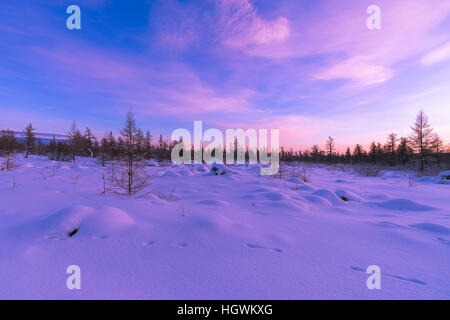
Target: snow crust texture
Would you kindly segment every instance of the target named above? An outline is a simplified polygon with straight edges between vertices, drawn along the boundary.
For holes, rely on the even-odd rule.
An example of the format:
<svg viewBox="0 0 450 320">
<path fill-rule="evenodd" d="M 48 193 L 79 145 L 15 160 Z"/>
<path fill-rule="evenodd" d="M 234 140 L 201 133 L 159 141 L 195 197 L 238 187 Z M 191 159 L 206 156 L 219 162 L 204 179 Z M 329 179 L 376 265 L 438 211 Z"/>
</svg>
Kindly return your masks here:
<svg viewBox="0 0 450 320">
<path fill-rule="evenodd" d="M 382 177 L 360 177 L 350 169 L 338 170 L 321 166 L 309 166 L 306 170 L 309 182 L 305 182 L 297 176 L 273 177 L 259 176 L 259 166 L 213 166 L 199 165 L 161 166 L 154 163 L 146 168 L 153 183 L 143 192 L 132 198 L 103 194 L 102 175 L 108 171 L 90 159 L 80 159 L 73 163 L 57 163 L 42 157 L 33 156 L 29 159 L 16 158 L 17 168 L 10 172 L 0 172 L 0 299 L 318 299 L 450 299 L 450 186 L 442 182 L 448 171 L 437 177 L 418 179 L 414 187 L 409 186 L 409 173 L 386 171 Z M 81 290 L 66 289 L 67 269 L 72 264 L 81 268 Z M 377 264 L 381 269 L 381 290 L 368 290 L 366 268 Z"/>
</svg>

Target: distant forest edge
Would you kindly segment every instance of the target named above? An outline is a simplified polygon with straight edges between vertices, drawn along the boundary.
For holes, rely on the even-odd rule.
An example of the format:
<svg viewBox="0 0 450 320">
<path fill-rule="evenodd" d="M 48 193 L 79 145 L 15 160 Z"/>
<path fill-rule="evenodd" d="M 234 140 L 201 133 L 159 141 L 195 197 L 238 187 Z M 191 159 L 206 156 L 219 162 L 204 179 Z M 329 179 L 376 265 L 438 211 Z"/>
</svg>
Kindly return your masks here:
<svg viewBox="0 0 450 320">
<path fill-rule="evenodd" d="M 129 111 L 126 123 L 133 122 L 133 126 L 116 137 L 109 130 L 102 139 L 97 139 L 89 128 L 82 132 L 74 122 L 66 135 L 53 135 L 41 133 L 36 133 L 31 123 L 21 133 L 6 129 L 0 130 L 0 156 L 8 157 L 17 153 L 24 153 L 26 158 L 31 154 L 45 156 L 52 160 L 59 161 L 75 161 L 76 156 L 98 158 L 102 166 L 111 161 L 120 160 L 123 156 L 131 151 L 135 154 L 137 159 L 156 159 L 160 161 L 171 159 L 172 149 L 181 141 L 171 141 L 161 136 L 154 142 L 151 132 L 136 128 L 133 114 Z M 433 130 L 424 112 L 420 111 L 417 115 L 408 137 L 399 137 L 394 133 L 389 134 L 385 142 L 372 142 L 367 152 L 360 143 L 352 147 L 348 147 L 344 153 L 336 152 L 335 147 L 335 139 L 329 136 L 322 148 L 317 144 L 305 150 L 297 150 L 280 147 L 280 162 L 306 162 L 334 164 L 338 163 L 349 164 L 373 164 L 387 166 L 405 166 L 423 173 L 429 168 L 439 168 L 450 169 L 450 145 L 445 145 L 444 141 Z M 244 146 L 240 146 L 236 139 L 231 152 L 244 151 L 248 160 L 251 153 L 258 155 L 259 150 L 250 150 Z M 224 148 L 224 154 L 231 151 Z"/>
<path fill-rule="evenodd" d="M 50 144 L 54 137 L 56 141 L 63 141 L 68 139 L 67 135 L 59 134 L 38 133 L 34 133 L 35 139 L 36 144 L 40 143 L 45 144 Z M 25 142 L 27 139 L 27 135 L 25 131 L 21 132 L 14 132 L 16 139 L 20 142 Z M 0 135 L 6 133 L 7 130 L 0 130 Z"/>
</svg>

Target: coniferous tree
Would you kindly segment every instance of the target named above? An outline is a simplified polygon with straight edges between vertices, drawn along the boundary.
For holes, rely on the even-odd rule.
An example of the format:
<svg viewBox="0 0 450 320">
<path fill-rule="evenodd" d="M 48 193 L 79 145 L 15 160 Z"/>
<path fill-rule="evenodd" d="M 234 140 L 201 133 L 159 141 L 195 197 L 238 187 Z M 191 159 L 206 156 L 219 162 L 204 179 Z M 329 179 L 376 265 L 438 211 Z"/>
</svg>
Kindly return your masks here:
<svg viewBox="0 0 450 320">
<path fill-rule="evenodd" d="M 317 162 L 319 160 L 320 154 L 320 150 L 318 145 L 313 145 L 311 149 L 311 157 L 313 161 L 313 162 Z"/>
<path fill-rule="evenodd" d="M 145 172 L 142 155 L 139 151 L 139 134 L 140 130 L 136 126 L 134 115 L 130 110 L 127 114 L 125 125 L 121 132 L 121 136 L 119 140 L 122 145 L 119 166 L 117 170 L 113 164 L 111 171 L 111 190 L 116 193 L 130 196 L 135 194 L 144 188 L 148 186 L 148 179 Z"/>
<path fill-rule="evenodd" d="M 105 166 L 107 161 L 111 159 L 112 157 L 112 150 L 111 146 L 109 142 L 109 134 L 107 131 L 104 136 L 101 140 L 100 143 L 98 156 L 101 164 L 103 166 Z"/>
<path fill-rule="evenodd" d="M 354 157 L 356 162 L 361 162 L 366 154 L 362 146 L 358 144 L 357 144 L 354 149 L 353 154 Z"/>
<path fill-rule="evenodd" d="M 396 150 L 399 158 L 402 164 L 404 164 L 408 161 L 409 157 L 409 154 L 412 153 L 412 150 L 410 146 L 407 138 L 401 137 L 399 141 L 400 141 Z"/>
<path fill-rule="evenodd" d="M 374 141 L 370 144 L 369 151 L 369 155 L 368 153 L 369 159 L 370 161 L 376 163 L 378 160 L 378 153 L 379 153 L 377 145 Z"/>
<path fill-rule="evenodd" d="M 162 135 L 160 134 L 158 141 L 158 160 L 160 161 L 164 159 L 165 152 L 166 146 L 165 142 Z M 198 152 L 197 150 L 196 152 Z"/>
<path fill-rule="evenodd" d="M 108 141 L 108 149 L 110 154 L 109 154 L 111 158 L 115 158 L 118 157 L 119 153 L 118 146 L 117 142 L 114 136 L 112 131 L 109 131 L 107 139 Z"/>
<path fill-rule="evenodd" d="M 388 160 L 390 163 L 390 165 L 394 165 L 395 164 L 396 150 L 396 145 L 398 140 L 397 135 L 398 134 L 392 133 L 388 135 L 388 138 L 384 148 L 385 154 L 388 159 Z"/>
<path fill-rule="evenodd" d="M 72 122 L 74 123 L 71 126 L 71 128 L 67 134 L 69 140 L 70 150 L 71 150 L 72 162 L 75 162 L 75 158 L 79 151 L 82 138 L 81 132 L 77 129 L 76 122 Z"/>
<path fill-rule="evenodd" d="M 442 139 L 436 134 L 435 133 L 431 143 L 431 148 L 432 152 L 436 153 L 440 153 L 444 151 L 444 143 Z"/>
<path fill-rule="evenodd" d="M 37 138 L 37 153 L 38 155 L 42 155 L 43 153 L 44 146 L 43 145 L 41 138 Z"/>
<path fill-rule="evenodd" d="M 0 131 L 0 150 L 3 150 L 5 154 L 5 163 L 3 167 L 1 168 L 7 171 L 11 170 L 14 166 L 14 154 L 15 150 L 17 147 L 17 142 L 14 131 L 7 129 L 8 130 Z"/>
<path fill-rule="evenodd" d="M 335 146 L 334 137 L 333 139 L 330 135 L 326 141 L 326 149 L 329 161 L 331 163 L 334 150 Z"/>
<path fill-rule="evenodd" d="M 428 118 L 422 110 L 417 114 L 414 126 L 411 127 L 412 131 L 409 137 L 412 146 L 420 156 L 420 171 L 424 173 L 425 159 L 426 154 L 430 151 L 432 144 L 433 137 L 434 137 L 432 128 L 428 121 Z"/>
<path fill-rule="evenodd" d="M 150 132 L 150 131 L 147 130 L 145 135 L 144 144 L 144 153 L 146 158 L 150 158 L 152 154 L 152 136 Z"/>
<path fill-rule="evenodd" d="M 392 156 L 394 156 L 397 142 L 398 141 L 397 134 L 393 133 L 392 133 L 388 135 L 388 137 L 387 142 L 385 146 L 386 153 Z"/>
<path fill-rule="evenodd" d="M 26 148 L 26 154 L 25 158 L 28 158 L 30 151 L 31 153 L 34 148 L 35 140 L 35 135 L 33 131 L 35 130 L 32 125 L 31 123 L 23 130 L 25 130 Z"/>
<path fill-rule="evenodd" d="M 94 155 L 93 148 L 96 141 L 96 137 L 92 134 L 92 132 L 90 128 L 86 128 L 84 138 L 86 146 L 86 148 L 89 153 L 91 158 L 95 156 Z"/>
<path fill-rule="evenodd" d="M 345 155 L 346 162 L 350 162 L 351 160 L 351 156 L 352 158 L 350 147 L 347 147 Z"/>
</svg>

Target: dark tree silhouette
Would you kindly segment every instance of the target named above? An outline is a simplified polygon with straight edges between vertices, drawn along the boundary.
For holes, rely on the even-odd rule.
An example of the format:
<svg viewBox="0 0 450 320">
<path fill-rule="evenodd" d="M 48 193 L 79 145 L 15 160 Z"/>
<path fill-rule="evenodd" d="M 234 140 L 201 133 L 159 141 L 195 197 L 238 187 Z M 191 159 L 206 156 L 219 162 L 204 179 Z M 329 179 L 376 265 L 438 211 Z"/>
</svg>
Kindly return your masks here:
<svg viewBox="0 0 450 320">
<path fill-rule="evenodd" d="M 334 150 L 335 148 L 335 144 L 334 140 L 330 135 L 326 141 L 326 145 L 325 145 L 329 161 L 331 163 L 333 155 Z"/>
<path fill-rule="evenodd" d="M 142 153 L 140 151 L 140 135 L 141 131 L 137 129 L 133 113 L 130 110 L 127 114 L 125 125 L 121 132 L 122 151 L 120 157 L 118 170 L 114 164 L 111 169 L 111 184 L 112 182 L 111 190 L 116 193 L 121 194 L 125 194 L 129 196 L 133 195 L 149 185 L 147 176 L 144 169 Z"/>
<path fill-rule="evenodd" d="M 409 137 L 412 147 L 419 153 L 420 157 L 420 168 L 421 172 L 424 172 L 425 161 L 425 157 L 428 152 L 430 152 L 434 135 L 431 126 L 428 121 L 428 118 L 422 110 L 417 114 L 414 126 L 411 127 L 412 131 Z"/>
<path fill-rule="evenodd" d="M 26 153 L 25 158 L 28 158 L 30 151 L 31 153 L 34 148 L 35 140 L 35 135 L 33 131 L 35 130 L 32 125 L 31 123 L 23 130 L 25 131 L 26 147 Z"/>
</svg>

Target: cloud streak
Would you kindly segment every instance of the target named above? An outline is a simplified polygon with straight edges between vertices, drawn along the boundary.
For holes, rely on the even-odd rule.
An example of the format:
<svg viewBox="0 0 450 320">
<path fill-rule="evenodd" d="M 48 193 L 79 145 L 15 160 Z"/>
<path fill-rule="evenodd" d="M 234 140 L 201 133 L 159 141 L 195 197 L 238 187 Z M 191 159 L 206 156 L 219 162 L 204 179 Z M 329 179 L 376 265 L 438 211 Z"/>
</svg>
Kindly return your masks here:
<svg viewBox="0 0 450 320">
<path fill-rule="evenodd" d="M 438 47 L 424 55 L 421 61 L 424 66 L 429 66 L 437 64 L 445 61 L 450 60 L 450 41 Z"/>
</svg>

